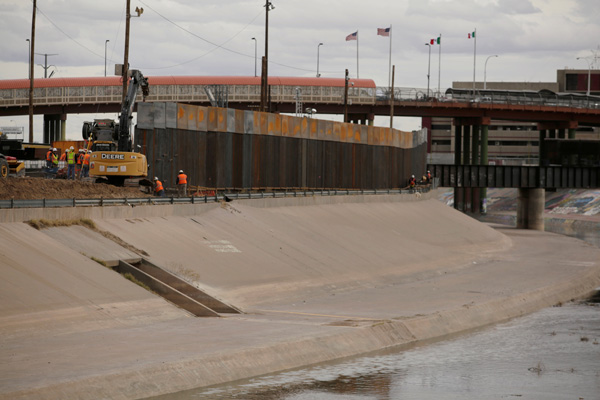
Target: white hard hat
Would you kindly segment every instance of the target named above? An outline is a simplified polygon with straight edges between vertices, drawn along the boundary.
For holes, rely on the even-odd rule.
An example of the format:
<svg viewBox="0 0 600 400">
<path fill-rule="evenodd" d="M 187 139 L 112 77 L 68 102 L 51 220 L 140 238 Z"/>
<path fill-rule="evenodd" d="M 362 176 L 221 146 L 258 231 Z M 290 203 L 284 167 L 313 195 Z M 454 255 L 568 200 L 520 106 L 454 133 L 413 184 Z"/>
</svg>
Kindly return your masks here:
<svg viewBox="0 0 600 400">
<path fill-rule="evenodd" d="M 180 170 L 179 173 L 183 173 L 183 170 Z"/>
<path fill-rule="evenodd" d="M 80 147 L 79 152 L 84 152 L 84 149 L 81 149 Z"/>
<path fill-rule="evenodd" d="M 413 175 L 410 177 L 414 178 L 416 176 Z"/>
<path fill-rule="evenodd" d="M 70 146 L 70 149 L 73 150 L 74 148 L 74 146 Z"/>
<path fill-rule="evenodd" d="M 158 177 L 154 177 L 154 180 L 158 180 Z"/>
<path fill-rule="evenodd" d="M 52 148 L 52 151 L 57 151 L 57 149 L 56 148 Z"/>
</svg>

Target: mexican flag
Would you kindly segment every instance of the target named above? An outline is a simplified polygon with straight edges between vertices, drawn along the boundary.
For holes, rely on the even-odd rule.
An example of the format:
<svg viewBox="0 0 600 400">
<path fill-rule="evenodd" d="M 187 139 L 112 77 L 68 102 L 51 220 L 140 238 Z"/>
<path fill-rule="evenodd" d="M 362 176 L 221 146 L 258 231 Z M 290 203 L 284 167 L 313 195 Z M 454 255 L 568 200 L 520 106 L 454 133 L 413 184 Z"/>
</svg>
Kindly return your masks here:
<svg viewBox="0 0 600 400">
<path fill-rule="evenodd" d="M 468 33 L 468 37 L 469 39 L 474 38 L 475 38 L 475 34 L 477 33 L 473 32 L 470 32 L 472 33 Z"/>
<path fill-rule="evenodd" d="M 441 44 L 441 37 L 436 38 L 438 39 L 431 39 L 430 42 L 431 45 L 436 44 Z"/>
</svg>

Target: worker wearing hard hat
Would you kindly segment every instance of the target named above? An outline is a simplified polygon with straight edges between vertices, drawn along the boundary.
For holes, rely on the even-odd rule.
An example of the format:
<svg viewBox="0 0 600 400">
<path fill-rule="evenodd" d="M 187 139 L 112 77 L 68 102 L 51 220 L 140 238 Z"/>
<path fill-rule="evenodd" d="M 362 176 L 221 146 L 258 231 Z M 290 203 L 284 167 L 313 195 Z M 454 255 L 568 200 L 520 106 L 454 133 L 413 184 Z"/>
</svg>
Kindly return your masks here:
<svg viewBox="0 0 600 400">
<path fill-rule="evenodd" d="M 183 170 L 180 170 L 177 179 L 178 197 L 186 197 L 187 195 L 187 176 L 188 175 L 184 174 Z"/>
<path fill-rule="evenodd" d="M 71 146 L 68 151 L 66 158 L 67 158 L 67 179 L 71 179 L 74 180 L 75 178 L 75 162 L 76 164 L 74 147 L 72 146 Z"/>
<path fill-rule="evenodd" d="M 165 197 L 165 195 L 164 188 L 162 182 L 157 178 L 159 177 L 155 177 L 154 180 L 154 191 L 155 195 L 161 197 Z"/>
<path fill-rule="evenodd" d="M 78 179 L 81 177 L 81 171 L 83 159 L 84 156 L 83 149 L 79 148 L 78 153 L 76 156 L 76 164 L 75 169 L 76 167 L 75 174 Z"/>
<path fill-rule="evenodd" d="M 93 153 L 90 151 L 86 151 L 86 153 L 83 158 L 82 165 L 82 171 L 81 173 L 82 177 L 88 177 L 89 175 L 89 169 L 91 153 Z"/>
<path fill-rule="evenodd" d="M 410 177 L 408 183 L 410 188 L 414 188 L 416 185 L 416 179 L 414 175 L 411 175 L 411 179 Z"/>
<path fill-rule="evenodd" d="M 56 158 L 56 153 L 57 149 L 55 148 L 50 148 L 47 153 L 46 156 L 46 167 L 49 168 L 53 168 L 54 166 L 53 158 Z M 56 164 L 58 164 L 58 158 L 56 161 Z"/>
<path fill-rule="evenodd" d="M 58 157 L 56 153 L 57 153 L 57 149 L 55 148 L 53 148 L 52 151 L 52 158 L 51 160 L 52 164 L 52 168 L 58 168 L 58 166 L 59 162 Z"/>
</svg>

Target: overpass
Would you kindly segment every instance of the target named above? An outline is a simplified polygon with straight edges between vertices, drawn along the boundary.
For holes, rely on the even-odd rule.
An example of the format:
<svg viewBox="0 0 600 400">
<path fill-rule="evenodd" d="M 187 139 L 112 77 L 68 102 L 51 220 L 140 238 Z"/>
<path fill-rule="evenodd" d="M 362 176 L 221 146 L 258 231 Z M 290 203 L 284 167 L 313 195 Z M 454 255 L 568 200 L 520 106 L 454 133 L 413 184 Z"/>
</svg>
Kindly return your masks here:
<svg viewBox="0 0 600 400">
<path fill-rule="evenodd" d="M 545 129 L 574 129 L 579 125 L 600 126 L 600 98 L 582 97 L 537 96 L 533 95 L 503 97 L 493 96 L 466 97 L 451 93 L 447 96 L 428 97 L 426 89 L 412 88 L 394 88 L 392 102 L 390 89 L 386 87 L 377 87 L 371 79 L 350 79 L 348 83 L 348 95 L 345 97 L 345 80 L 340 78 L 269 77 L 269 107 L 271 112 L 301 114 L 306 107 L 317 109 L 321 114 L 344 114 L 346 106 L 350 121 L 366 124 L 377 115 L 383 116 L 442 117 L 462 118 L 462 125 L 487 126 L 491 119 L 538 122 Z M 92 113 L 119 112 L 122 96 L 122 82 L 120 77 L 92 77 L 88 78 L 67 78 L 35 79 L 34 84 L 34 114 L 43 114 L 45 118 L 44 141 L 58 140 L 65 132 L 65 122 L 69 113 Z M 146 102 L 170 102 L 206 106 L 211 104 L 206 89 L 219 90 L 224 96 L 226 107 L 245 110 L 255 110 L 260 103 L 260 77 L 160 76 L 149 77 L 150 95 L 146 98 Z M 29 79 L 0 80 L 0 116 L 27 115 L 29 103 Z"/>
</svg>

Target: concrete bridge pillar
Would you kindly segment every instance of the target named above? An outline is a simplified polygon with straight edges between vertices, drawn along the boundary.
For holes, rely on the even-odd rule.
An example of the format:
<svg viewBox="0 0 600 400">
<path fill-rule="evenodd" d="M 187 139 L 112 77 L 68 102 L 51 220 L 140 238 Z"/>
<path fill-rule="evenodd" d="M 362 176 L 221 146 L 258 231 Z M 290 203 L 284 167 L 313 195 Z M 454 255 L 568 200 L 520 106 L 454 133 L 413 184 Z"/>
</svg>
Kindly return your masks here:
<svg viewBox="0 0 600 400">
<path fill-rule="evenodd" d="M 488 139 L 489 125 L 484 123 L 481 127 L 481 137 L 480 144 L 481 148 L 480 153 L 480 165 L 488 165 Z M 483 187 L 480 191 L 480 208 L 481 212 L 485 214 L 487 210 L 487 188 Z"/>
<path fill-rule="evenodd" d="M 44 129 L 43 133 L 44 137 L 44 143 L 51 143 L 55 141 L 61 140 L 61 130 L 62 132 L 61 123 L 61 114 L 48 114 L 44 116 Z"/>
<path fill-rule="evenodd" d="M 455 130 L 454 153 L 454 165 L 461 165 L 462 161 L 462 132 L 465 126 L 455 123 Z M 460 187 L 454 187 L 454 208 L 461 211 L 463 210 L 463 200 L 464 188 Z"/>
<path fill-rule="evenodd" d="M 542 188 L 523 188 L 518 189 L 517 212 L 517 228 L 520 229 L 544 230 L 544 216 L 543 214 L 545 206 L 545 190 Z"/>
</svg>

